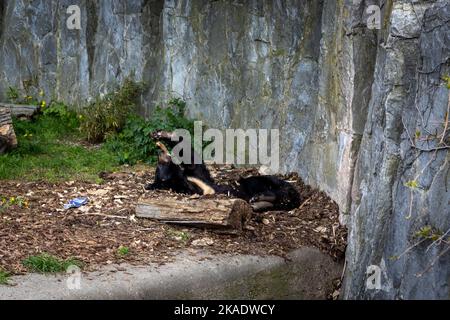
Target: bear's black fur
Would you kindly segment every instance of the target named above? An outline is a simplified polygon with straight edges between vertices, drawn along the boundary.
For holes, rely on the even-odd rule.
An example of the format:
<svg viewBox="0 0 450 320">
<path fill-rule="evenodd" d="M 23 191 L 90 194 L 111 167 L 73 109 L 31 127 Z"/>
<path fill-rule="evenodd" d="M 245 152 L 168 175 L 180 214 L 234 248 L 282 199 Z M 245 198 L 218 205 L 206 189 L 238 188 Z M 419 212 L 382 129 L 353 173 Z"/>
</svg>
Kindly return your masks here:
<svg viewBox="0 0 450 320">
<path fill-rule="evenodd" d="M 201 164 L 195 164 L 195 151 L 192 146 L 191 153 L 191 160 L 190 164 L 181 163 L 180 165 L 183 170 L 185 175 L 189 177 L 197 178 L 211 185 L 215 184 L 214 180 L 211 176 L 209 171 L 203 161 Z M 172 141 L 172 137 L 174 136 L 174 133 L 160 130 L 160 131 L 153 132 L 151 136 L 155 140 L 159 141 L 163 141 L 165 145 L 169 146 L 172 150 L 180 141 Z"/>
<path fill-rule="evenodd" d="M 289 183 L 274 176 L 254 176 L 246 178 L 242 178 L 233 186 L 217 185 L 212 178 L 209 171 L 204 163 L 200 164 L 182 164 L 179 166 L 174 163 L 165 146 L 158 141 L 158 145 L 162 151 L 160 154 L 154 183 L 146 186 L 146 190 L 162 189 L 184 194 L 203 194 L 206 192 L 205 187 L 212 188 L 214 193 L 226 194 L 232 197 L 240 198 L 250 203 L 255 211 L 277 211 L 275 210 L 289 211 L 299 207 L 301 202 L 301 197 L 297 190 Z M 152 134 L 153 139 L 163 139 L 170 146 L 176 145 L 176 142 L 171 141 L 172 133 L 163 131 L 159 131 Z M 200 180 L 204 186 L 194 181 L 188 179 L 193 178 Z"/>
<path fill-rule="evenodd" d="M 156 170 L 154 183 L 146 185 L 145 188 L 147 190 L 171 190 L 177 193 L 184 194 L 202 194 L 202 190 L 194 184 L 188 181 L 187 177 L 181 167 L 174 163 L 169 155 L 161 151 L 158 158 L 158 164 Z"/>
<path fill-rule="evenodd" d="M 289 183 L 274 176 L 254 176 L 247 178 L 241 178 L 238 182 L 238 188 L 236 196 L 245 200 L 251 203 L 256 211 L 276 210 L 289 211 L 299 207 L 301 203 L 301 197 L 297 190 Z"/>
</svg>

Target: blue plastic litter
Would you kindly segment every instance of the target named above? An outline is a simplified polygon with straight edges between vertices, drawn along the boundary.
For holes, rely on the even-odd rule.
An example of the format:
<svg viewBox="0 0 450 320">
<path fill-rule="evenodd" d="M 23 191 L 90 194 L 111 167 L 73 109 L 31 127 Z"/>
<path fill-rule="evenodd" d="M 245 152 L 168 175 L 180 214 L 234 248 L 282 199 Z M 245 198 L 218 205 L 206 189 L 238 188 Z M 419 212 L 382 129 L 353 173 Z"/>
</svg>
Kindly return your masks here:
<svg viewBox="0 0 450 320">
<path fill-rule="evenodd" d="M 85 205 L 89 202 L 88 198 L 75 198 L 77 199 L 70 200 L 68 204 L 64 205 L 64 209 L 79 208 Z"/>
</svg>

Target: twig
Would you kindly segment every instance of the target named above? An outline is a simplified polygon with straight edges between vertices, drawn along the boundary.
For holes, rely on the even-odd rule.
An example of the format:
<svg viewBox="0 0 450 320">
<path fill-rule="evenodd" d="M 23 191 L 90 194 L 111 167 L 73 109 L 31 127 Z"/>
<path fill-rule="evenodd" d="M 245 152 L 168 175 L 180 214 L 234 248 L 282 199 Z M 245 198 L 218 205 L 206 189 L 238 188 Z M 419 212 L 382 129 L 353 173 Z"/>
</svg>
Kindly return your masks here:
<svg viewBox="0 0 450 320">
<path fill-rule="evenodd" d="M 448 127 L 449 122 L 450 104 L 450 95 L 449 93 L 448 100 L 448 104 L 446 116 L 444 131 L 443 130 L 441 141 L 440 139 L 440 144 L 444 144 L 446 134 Z"/>
<path fill-rule="evenodd" d="M 412 146 L 414 147 L 415 145 L 414 140 L 413 142 L 412 136 L 411 136 L 407 126 L 406 125 L 402 116 L 402 123 L 405 130 Z"/>
<path fill-rule="evenodd" d="M 120 219 L 129 220 L 129 217 L 119 216 L 113 215 L 109 215 L 97 213 L 86 213 L 82 215 L 99 216 L 107 218 L 116 219 Z"/>
<path fill-rule="evenodd" d="M 449 246 L 441 252 L 425 270 L 420 273 L 416 274 L 416 277 L 421 277 L 426 273 L 433 268 L 437 261 L 449 251 L 450 251 L 450 246 Z"/>
<path fill-rule="evenodd" d="M 155 228 L 143 228 L 145 229 L 140 229 L 136 231 L 141 232 L 155 231 Z"/>
<path fill-rule="evenodd" d="M 398 260 L 412 250 L 427 240 L 429 239 L 427 238 L 425 238 L 421 240 L 408 248 L 401 254 L 397 257 L 395 257 L 396 262 Z"/>
<path fill-rule="evenodd" d="M 413 144 L 412 146 L 413 148 L 418 150 L 422 152 L 430 152 L 443 150 L 450 149 L 450 146 L 446 145 L 441 147 L 429 148 L 423 148 L 417 147 L 417 146 Z"/>
<path fill-rule="evenodd" d="M 448 232 L 446 232 L 438 239 L 431 244 L 430 245 L 427 249 L 426 252 L 428 252 L 432 247 L 438 243 L 440 243 L 449 233 L 450 235 L 450 229 L 448 230 L 446 231 Z"/>
<path fill-rule="evenodd" d="M 347 262 L 345 259 L 343 270 L 341 276 L 341 283 L 342 283 L 344 279 L 347 266 Z"/>
<path fill-rule="evenodd" d="M 302 209 L 304 207 L 311 201 L 312 197 L 309 198 L 300 206 L 298 210 Z"/>
<path fill-rule="evenodd" d="M 427 168 L 428 170 L 428 168 L 432 163 L 432 162 L 436 160 L 437 155 L 437 151 L 435 151 L 434 154 L 429 161 L 424 167 L 421 171 L 416 177 L 415 180 L 417 181 L 424 173 Z"/>
<path fill-rule="evenodd" d="M 409 211 L 409 215 L 404 219 L 408 220 L 411 219 L 412 215 L 412 209 L 413 205 L 414 197 L 413 189 L 410 189 L 410 200 Z"/>
<path fill-rule="evenodd" d="M 402 119 L 402 123 L 406 132 L 412 148 L 416 149 L 422 152 L 430 152 L 443 150 L 450 149 L 450 146 L 442 142 L 442 143 L 439 144 L 444 144 L 443 146 L 431 148 L 422 148 L 417 146 L 412 138 L 412 137 L 404 121 L 403 116 Z M 444 134 L 444 138 L 447 130 L 448 129 L 446 129 L 443 134 Z"/>
<path fill-rule="evenodd" d="M 423 24 L 422 19 L 421 19 L 416 11 L 414 3 L 412 0 L 409 1 L 411 6 L 412 10 L 413 11 L 420 26 L 421 32 L 423 29 Z"/>
</svg>

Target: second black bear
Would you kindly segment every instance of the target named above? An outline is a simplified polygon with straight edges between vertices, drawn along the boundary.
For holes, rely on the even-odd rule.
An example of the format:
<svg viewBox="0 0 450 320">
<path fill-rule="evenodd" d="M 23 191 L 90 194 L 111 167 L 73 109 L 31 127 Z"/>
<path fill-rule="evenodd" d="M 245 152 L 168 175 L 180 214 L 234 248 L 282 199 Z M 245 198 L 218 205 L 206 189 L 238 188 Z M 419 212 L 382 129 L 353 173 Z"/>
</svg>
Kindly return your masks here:
<svg viewBox="0 0 450 320">
<path fill-rule="evenodd" d="M 301 197 L 299 193 L 290 183 L 273 176 L 254 176 L 247 178 L 241 178 L 238 182 L 238 192 L 237 196 L 249 202 L 255 211 L 265 211 L 272 210 L 270 211 L 278 210 L 289 211 L 299 207 L 301 203 Z"/>
</svg>

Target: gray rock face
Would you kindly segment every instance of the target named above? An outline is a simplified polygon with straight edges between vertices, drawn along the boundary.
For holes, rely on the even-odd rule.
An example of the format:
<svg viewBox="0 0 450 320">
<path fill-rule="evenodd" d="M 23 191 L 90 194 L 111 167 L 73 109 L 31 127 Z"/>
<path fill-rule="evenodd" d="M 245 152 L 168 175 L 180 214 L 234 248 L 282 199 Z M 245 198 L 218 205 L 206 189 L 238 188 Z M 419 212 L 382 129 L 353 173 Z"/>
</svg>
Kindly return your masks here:
<svg viewBox="0 0 450 320">
<path fill-rule="evenodd" d="M 428 248 L 433 241 L 426 241 L 401 257 L 406 250 L 420 241 L 415 235 L 423 226 L 430 226 L 444 234 L 450 227 L 449 154 L 447 149 L 437 150 L 444 130 L 443 126 L 449 105 L 449 92 L 441 78 L 449 73 L 450 43 L 450 3 L 442 2 L 434 4 L 424 2 L 414 5 L 406 2 L 393 4 L 390 19 L 390 26 L 382 38 L 383 44 L 378 51 L 372 96 L 369 108 L 369 113 L 358 157 L 353 185 L 349 245 L 347 255 L 348 265 L 344 296 L 348 298 L 375 298 L 406 299 L 449 298 L 450 254 L 444 254 L 448 245 L 441 244 Z M 363 280 L 369 265 L 382 267 L 381 290 L 368 290 Z M 405 186 L 411 181 L 416 181 L 418 186 L 414 188 Z M 390 259 L 400 255 L 400 259 Z M 437 138 L 432 135 L 439 132 Z"/>
<path fill-rule="evenodd" d="M 449 73 L 448 51 L 449 39 L 449 1 L 411 1 L 346 0 L 230 1 L 184 0 L 74 0 L 51 1 L 3 0 L 0 5 L 0 99 L 4 99 L 8 86 L 25 88 L 33 95 L 43 88 L 47 100 L 58 99 L 78 107 L 95 97 L 111 90 L 130 73 L 147 84 L 140 112 L 149 117 L 154 106 L 170 97 L 181 97 L 188 102 L 190 116 L 204 120 L 210 128 L 278 128 L 281 132 L 281 162 L 283 171 L 297 171 L 309 183 L 322 189 L 339 203 L 343 221 L 350 229 L 345 298 L 449 298 L 449 254 L 442 256 L 426 274 L 419 278 L 414 275 L 427 267 L 442 253 L 442 247 L 419 246 L 397 261 L 389 260 L 417 242 L 413 236 L 422 226 L 429 225 L 443 232 L 450 228 L 448 181 L 448 150 L 422 151 L 410 145 L 419 131 L 422 138 L 441 131 L 448 103 L 448 91 L 440 78 Z M 367 266 L 385 264 L 387 270 L 383 276 L 384 290 L 371 290 L 366 287 Z M 66 27 L 67 7 L 75 4 L 81 8 L 81 30 L 70 30 Z M 371 4 L 382 7 L 379 30 L 370 30 L 367 25 L 372 15 Z M 419 138 L 415 146 L 425 150 L 436 147 L 439 139 L 426 142 Z M 403 185 L 416 179 L 419 187 L 412 190 Z"/>
</svg>

